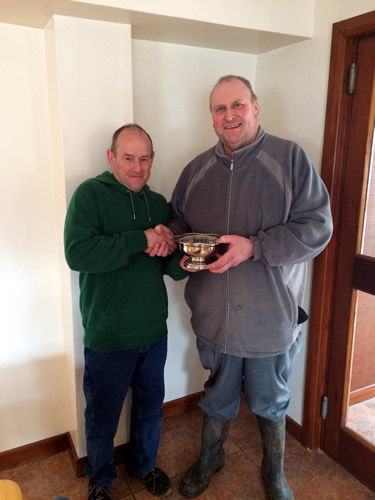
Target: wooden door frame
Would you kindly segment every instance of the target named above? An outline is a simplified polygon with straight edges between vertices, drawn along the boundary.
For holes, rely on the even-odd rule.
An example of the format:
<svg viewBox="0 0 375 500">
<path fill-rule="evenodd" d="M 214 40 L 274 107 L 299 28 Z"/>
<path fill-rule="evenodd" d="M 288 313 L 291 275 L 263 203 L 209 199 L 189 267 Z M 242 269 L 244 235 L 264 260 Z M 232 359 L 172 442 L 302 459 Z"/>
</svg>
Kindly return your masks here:
<svg viewBox="0 0 375 500">
<path fill-rule="evenodd" d="M 334 287 L 336 276 L 336 260 L 339 237 L 341 208 L 343 200 L 343 189 L 346 133 L 350 117 L 351 96 L 347 93 L 348 70 L 353 59 L 356 42 L 359 37 L 375 33 L 375 11 L 333 24 L 326 116 L 321 174 L 330 194 L 334 231 L 331 241 L 325 251 L 316 258 L 314 262 L 309 327 L 304 404 L 302 435 L 302 444 L 310 449 L 321 448 L 324 428 L 321 413 L 321 401 L 326 389 L 328 351 L 329 347 Z"/>
</svg>

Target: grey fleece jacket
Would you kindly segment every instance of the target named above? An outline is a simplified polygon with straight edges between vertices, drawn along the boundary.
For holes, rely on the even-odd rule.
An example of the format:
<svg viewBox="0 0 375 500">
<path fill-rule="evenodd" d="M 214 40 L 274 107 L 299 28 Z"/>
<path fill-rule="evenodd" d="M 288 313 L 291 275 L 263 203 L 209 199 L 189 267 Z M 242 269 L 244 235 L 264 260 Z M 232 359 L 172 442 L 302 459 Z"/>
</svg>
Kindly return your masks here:
<svg viewBox="0 0 375 500">
<path fill-rule="evenodd" d="M 260 127 L 254 143 L 234 152 L 232 160 L 226 156 L 221 143 L 201 154 L 185 167 L 172 195 L 173 220 L 170 227 L 177 234 L 188 232 L 203 232 L 239 235 L 251 239 L 254 245 L 254 257 L 222 274 L 216 274 L 205 271 L 190 274 L 185 290 L 185 299 L 191 310 L 191 325 L 198 338 L 218 351 L 242 357 L 265 357 L 287 352 L 300 330 L 298 314 L 304 298 L 307 262 L 315 257 L 325 248 L 332 234 L 332 221 L 327 190 L 309 158 L 298 144 L 267 134 Z"/>
</svg>

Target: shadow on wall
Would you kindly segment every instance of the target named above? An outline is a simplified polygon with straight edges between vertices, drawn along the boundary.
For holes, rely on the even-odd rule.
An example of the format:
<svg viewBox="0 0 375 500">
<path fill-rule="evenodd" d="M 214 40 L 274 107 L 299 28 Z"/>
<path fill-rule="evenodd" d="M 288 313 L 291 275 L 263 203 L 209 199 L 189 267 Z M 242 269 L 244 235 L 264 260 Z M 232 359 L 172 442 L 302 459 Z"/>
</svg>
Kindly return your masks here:
<svg viewBox="0 0 375 500">
<path fill-rule="evenodd" d="M 186 280 L 175 282 L 168 278 L 166 279 L 169 302 L 168 335 L 168 354 L 165 372 L 166 395 L 165 402 L 169 401 L 200 392 L 207 377 L 207 373 L 202 367 L 200 363 L 196 347 L 196 337 L 192 329 L 190 322 L 190 311 L 185 302 L 184 295 L 184 291 Z"/>
<path fill-rule="evenodd" d="M 87 143 L 83 141 L 81 146 L 87 153 L 87 157 L 84 164 L 76 165 L 74 158 L 68 157 L 66 159 L 66 199 L 68 204 L 75 190 L 81 183 L 102 173 L 106 170 L 111 170 L 107 160 L 106 151 L 111 145 L 112 135 L 116 128 L 113 130 L 108 127 L 107 128 L 101 127 L 98 125 L 89 136 L 87 140 Z"/>
</svg>

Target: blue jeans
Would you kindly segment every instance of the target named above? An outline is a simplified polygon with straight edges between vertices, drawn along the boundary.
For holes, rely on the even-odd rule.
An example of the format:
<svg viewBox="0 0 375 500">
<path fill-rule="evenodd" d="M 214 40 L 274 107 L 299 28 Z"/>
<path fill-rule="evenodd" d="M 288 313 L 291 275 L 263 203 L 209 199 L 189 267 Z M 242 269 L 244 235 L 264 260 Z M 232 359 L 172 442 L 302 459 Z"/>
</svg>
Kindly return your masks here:
<svg viewBox="0 0 375 500">
<path fill-rule="evenodd" d="M 85 348 L 85 369 L 83 386 L 86 399 L 85 420 L 88 464 L 84 472 L 89 478 L 105 487 L 110 487 L 112 480 L 118 476 L 113 458 L 114 439 L 124 401 L 129 388 L 132 388 L 132 398 L 129 453 L 126 457 L 128 472 L 133 475 L 143 475 L 154 469 L 161 432 L 163 418 L 162 405 L 164 397 L 164 369 L 167 352 L 167 338 L 146 347 L 120 351 L 101 351 Z"/>
<path fill-rule="evenodd" d="M 288 351 L 279 355 L 261 358 L 243 358 L 225 354 L 214 350 L 197 338 L 197 346 L 202 366 L 210 371 L 210 375 L 204 386 L 204 390 L 199 405 L 206 414 L 212 417 L 225 420 L 234 418 L 238 413 L 240 405 L 240 395 L 243 388 L 247 405 L 255 414 L 273 421 L 280 421 L 284 419 L 290 402 L 290 393 L 288 382 L 295 359 L 301 349 L 302 337 L 301 331 Z"/>
</svg>

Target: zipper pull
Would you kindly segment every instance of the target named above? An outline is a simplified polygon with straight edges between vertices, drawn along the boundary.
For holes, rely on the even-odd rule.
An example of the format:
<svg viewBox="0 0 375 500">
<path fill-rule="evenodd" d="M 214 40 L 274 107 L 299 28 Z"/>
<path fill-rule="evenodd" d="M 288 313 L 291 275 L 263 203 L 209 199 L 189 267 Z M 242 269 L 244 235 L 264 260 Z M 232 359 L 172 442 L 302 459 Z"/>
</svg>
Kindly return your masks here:
<svg viewBox="0 0 375 500">
<path fill-rule="evenodd" d="M 235 160 L 231 159 L 230 170 L 233 171 L 234 167 L 234 161 Z"/>
</svg>

